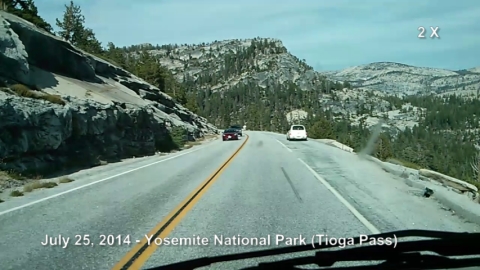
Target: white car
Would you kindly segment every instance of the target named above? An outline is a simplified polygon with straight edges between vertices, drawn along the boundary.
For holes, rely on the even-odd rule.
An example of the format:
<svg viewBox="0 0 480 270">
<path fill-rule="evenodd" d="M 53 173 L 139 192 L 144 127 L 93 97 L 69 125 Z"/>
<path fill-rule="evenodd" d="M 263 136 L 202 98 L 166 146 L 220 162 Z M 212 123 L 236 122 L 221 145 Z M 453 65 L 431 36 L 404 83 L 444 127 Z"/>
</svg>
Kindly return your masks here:
<svg viewBox="0 0 480 270">
<path fill-rule="evenodd" d="M 307 132 L 305 126 L 301 125 L 292 125 L 290 129 L 287 134 L 287 137 L 286 137 L 288 141 L 293 140 L 302 140 L 306 141 L 307 139 Z"/>
</svg>

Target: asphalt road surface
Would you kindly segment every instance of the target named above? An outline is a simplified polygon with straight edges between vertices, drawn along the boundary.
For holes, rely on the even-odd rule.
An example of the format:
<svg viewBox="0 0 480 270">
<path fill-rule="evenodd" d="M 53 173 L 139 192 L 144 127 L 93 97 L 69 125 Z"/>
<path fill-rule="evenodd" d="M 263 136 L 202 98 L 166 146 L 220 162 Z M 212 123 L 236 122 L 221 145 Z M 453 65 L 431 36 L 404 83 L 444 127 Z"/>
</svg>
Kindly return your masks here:
<svg viewBox="0 0 480 270">
<path fill-rule="evenodd" d="M 151 157 L 138 164 L 121 166 L 109 171 L 100 172 L 53 189 L 41 191 L 0 204 L 0 269 L 145 269 L 195 258 L 290 245 L 289 239 L 303 239 L 310 244 L 314 235 L 323 234 L 332 238 L 349 237 L 408 228 L 433 229 L 456 231 L 477 231 L 479 226 L 467 223 L 445 211 L 435 202 L 424 199 L 399 185 L 389 175 L 373 165 L 339 149 L 314 141 L 288 142 L 282 134 L 246 131 L 247 136 L 238 141 L 216 141 L 163 157 Z M 242 261 L 211 265 L 211 269 L 232 269 L 249 266 L 265 259 L 253 259 Z M 148 245 L 145 236 L 158 233 L 155 238 L 169 238 L 172 244 L 182 241 L 186 245 Z M 60 243 L 41 245 L 48 237 L 64 239 Z M 245 240 L 229 245 L 228 240 L 239 236 Z M 255 241 L 270 238 L 269 246 Z"/>
</svg>

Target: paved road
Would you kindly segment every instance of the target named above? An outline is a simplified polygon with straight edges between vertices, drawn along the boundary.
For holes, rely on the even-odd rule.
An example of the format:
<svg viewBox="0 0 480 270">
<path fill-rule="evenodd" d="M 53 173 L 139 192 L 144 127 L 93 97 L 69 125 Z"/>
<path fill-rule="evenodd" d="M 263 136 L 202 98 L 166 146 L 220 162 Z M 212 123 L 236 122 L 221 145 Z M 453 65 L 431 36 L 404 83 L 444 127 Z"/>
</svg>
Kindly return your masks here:
<svg viewBox="0 0 480 270">
<path fill-rule="evenodd" d="M 437 229 L 455 231 L 476 231 L 479 227 L 464 222 L 445 211 L 436 203 L 417 196 L 372 164 L 358 159 L 350 154 L 315 141 L 289 142 L 280 134 L 257 132 L 247 132 L 250 138 L 228 142 L 217 141 L 164 157 L 151 157 L 140 164 L 125 166 L 51 189 L 0 204 L 0 269 L 121 269 L 124 264 L 130 265 L 131 269 L 144 269 L 197 257 L 268 248 L 264 246 L 240 245 L 214 245 L 215 238 L 239 236 L 247 238 L 271 238 L 271 247 L 275 246 L 276 234 L 286 238 L 304 236 L 309 243 L 315 234 L 326 234 L 332 237 L 353 237 L 374 232 L 408 228 Z M 146 235 L 161 228 L 163 232 L 158 236 L 172 239 L 200 237 L 209 240 L 207 245 L 148 247 L 133 263 L 130 259 L 138 249 L 137 240 L 144 244 Z M 165 225 L 172 212 L 205 182 L 212 179 L 193 201 L 177 216 Z M 100 246 L 102 235 L 130 237 L 131 244 L 124 243 Z M 70 238 L 67 246 L 41 246 L 47 236 Z M 258 261 L 248 261 L 215 265 L 211 269 L 234 269 Z M 89 246 L 75 246 L 79 236 L 90 235 Z M 212 175 L 225 163 L 218 174 Z"/>
</svg>

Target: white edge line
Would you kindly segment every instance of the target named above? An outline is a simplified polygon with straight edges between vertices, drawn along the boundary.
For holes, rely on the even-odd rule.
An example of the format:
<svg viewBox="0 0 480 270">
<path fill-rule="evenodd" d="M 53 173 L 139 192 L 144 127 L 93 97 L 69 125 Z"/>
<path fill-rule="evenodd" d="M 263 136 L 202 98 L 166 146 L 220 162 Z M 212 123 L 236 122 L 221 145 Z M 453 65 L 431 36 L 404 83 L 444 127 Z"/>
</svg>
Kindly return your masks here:
<svg viewBox="0 0 480 270">
<path fill-rule="evenodd" d="M 187 152 L 181 153 L 175 156 L 164 159 L 145 165 L 136 168 L 105 178 L 96 181 L 80 186 L 58 193 L 41 199 L 22 205 L 0 212 L 0 216 L 31 206 L 39 203 L 45 201 L 55 198 L 74 191 L 82 189 L 86 187 L 100 183 L 114 178 L 120 176 L 151 166 L 160 163 L 180 157 L 197 151 L 206 147 L 205 146 Z"/>
<path fill-rule="evenodd" d="M 293 151 L 280 141 L 277 139 L 275 140 L 290 152 L 294 152 Z"/>
<path fill-rule="evenodd" d="M 371 223 L 356 209 L 344 198 L 323 178 L 308 165 L 302 159 L 298 158 L 299 161 L 304 164 L 311 173 L 331 192 L 332 192 L 335 197 L 352 212 L 353 215 L 374 234 L 377 234 L 382 233 Z"/>
</svg>

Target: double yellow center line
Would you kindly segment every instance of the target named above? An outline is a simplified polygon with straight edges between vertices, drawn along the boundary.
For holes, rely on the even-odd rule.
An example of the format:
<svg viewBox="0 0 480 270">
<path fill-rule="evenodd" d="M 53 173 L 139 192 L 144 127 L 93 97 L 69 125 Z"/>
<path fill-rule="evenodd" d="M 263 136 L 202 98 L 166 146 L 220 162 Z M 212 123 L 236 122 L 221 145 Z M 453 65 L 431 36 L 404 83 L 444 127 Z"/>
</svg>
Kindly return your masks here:
<svg viewBox="0 0 480 270">
<path fill-rule="evenodd" d="M 198 201 L 220 176 L 223 172 L 231 163 L 248 141 L 249 137 L 247 134 L 245 139 L 238 149 L 211 175 L 198 187 L 178 206 L 165 218 L 148 233 L 149 236 L 153 236 L 152 239 L 167 237 Z M 143 237 L 141 242 L 134 246 L 111 270 L 125 270 L 140 269 L 152 255 L 158 247 L 156 244 L 148 245 L 147 237 Z"/>
</svg>

